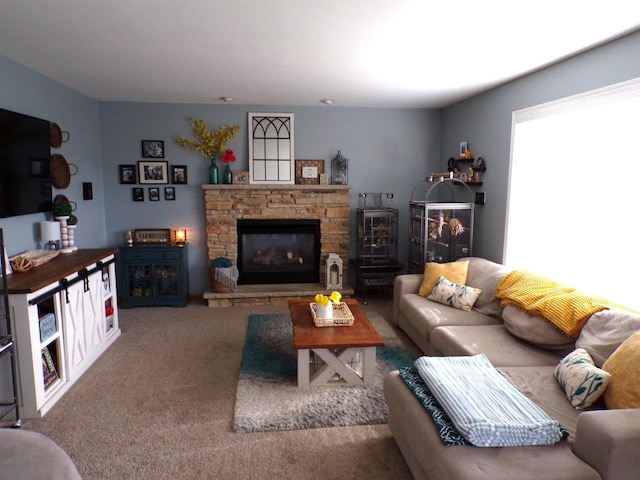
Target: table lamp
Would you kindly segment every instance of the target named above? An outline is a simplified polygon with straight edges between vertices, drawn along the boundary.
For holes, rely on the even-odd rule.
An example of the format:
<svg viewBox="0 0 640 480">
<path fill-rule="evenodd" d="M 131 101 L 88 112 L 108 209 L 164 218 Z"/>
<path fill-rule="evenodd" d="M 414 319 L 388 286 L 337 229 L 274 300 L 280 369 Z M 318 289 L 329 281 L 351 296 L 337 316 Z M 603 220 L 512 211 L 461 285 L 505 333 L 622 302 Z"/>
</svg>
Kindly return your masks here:
<svg viewBox="0 0 640 480">
<path fill-rule="evenodd" d="M 40 224 L 40 236 L 44 249 L 51 250 L 57 250 L 58 246 L 57 242 L 61 239 L 60 223 L 56 221 L 41 221 Z"/>
</svg>

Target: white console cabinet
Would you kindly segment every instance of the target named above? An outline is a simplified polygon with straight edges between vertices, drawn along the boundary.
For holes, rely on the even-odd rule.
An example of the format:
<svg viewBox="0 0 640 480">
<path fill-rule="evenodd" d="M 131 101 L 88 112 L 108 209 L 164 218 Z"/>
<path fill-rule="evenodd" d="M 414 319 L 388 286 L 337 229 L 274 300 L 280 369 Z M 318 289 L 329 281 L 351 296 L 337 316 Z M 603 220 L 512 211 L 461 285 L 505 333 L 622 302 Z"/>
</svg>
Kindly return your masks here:
<svg viewBox="0 0 640 480">
<path fill-rule="evenodd" d="M 115 249 L 90 249 L 59 255 L 54 259 L 25 273 L 15 273 L 8 278 L 9 302 L 12 311 L 13 327 L 17 357 L 18 389 L 21 417 L 28 418 L 43 416 L 87 369 L 115 340 L 120 334 L 117 303 Z"/>
</svg>

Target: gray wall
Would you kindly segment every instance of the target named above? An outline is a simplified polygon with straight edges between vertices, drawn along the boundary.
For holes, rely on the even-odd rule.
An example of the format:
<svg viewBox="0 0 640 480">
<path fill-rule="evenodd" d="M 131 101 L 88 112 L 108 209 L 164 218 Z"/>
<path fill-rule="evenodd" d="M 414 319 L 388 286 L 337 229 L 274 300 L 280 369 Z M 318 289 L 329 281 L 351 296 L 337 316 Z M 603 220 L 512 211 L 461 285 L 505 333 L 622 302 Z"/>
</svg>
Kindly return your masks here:
<svg viewBox="0 0 640 480">
<path fill-rule="evenodd" d="M 207 289 L 207 258 L 202 184 L 207 182 L 208 161 L 196 152 L 184 150 L 173 143 L 174 134 L 192 136 L 192 130 L 186 119 L 192 117 L 205 119 L 212 130 L 224 124 L 241 124 L 241 132 L 226 146 L 233 149 L 238 159 L 232 166 L 233 171 L 248 171 L 247 112 L 291 112 L 295 114 L 295 153 L 297 159 L 324 159 L 326 170 L 339 149 L 349 161 L 350 202 L 353 209 L 359 206 L 358 192 L 391 192 L 395 194 L 394 205 L 401 210 L 399 226 L 401 261 L 407 257 L 407 208 L 412 186 L 428 173 L 428 159 L 436 158 L 439 152 L 440 112 L 433 110 L 403 109 L 359 109 L 332 107 L 280 107 L 215 105 L 116 103 L 100 103 L 100 115 L 104 176 L 107 187 L 105 193 L 107 234 L 108 244 L 122 245 L 127 229 L 187 227 L 189 239 L 190 289 L 194 295 Z M 156 139 L 165 141 L 165 160 L 171 165 L 188 165 L 188 185 L 176 185 L 176 201 L 165 201 L 161 184 L 161 202 L 148 202 L 148 186 L 145 186 L 145 202 L 132 202 L 132 185 L 119 185 L 118 180 L 118 164 L 136 164 L 140 159 L 140 143 L 141 139 Z M 351 234 L 352 252 L 355 252 L 355 235 Z M 352 215 L 352 232 L 355 233 L 355 211 Z"/>
<path fill-rule="evenodd" d="M 512 112 L 524 108 L 621 82 L 640 76 L 640 31 L 613 42 L 597 48 L 491 91 L 445 109 L 442 116 L 441 157 L 443 162 L 458 151 L 460 141 L 468 141 L 474 157 L 482 156 L 486 160 L 488 170 L 483 177 L 484 185 L 475 189 L 487 191 L 487 205 L 476 207 L 474 246 L 474 254 L 497 261 L 502 261 L 503 256 L 510 149 Z M 603 181 L 615 181 L 613 166 L 621 159 L 603 159 L 603 171 L 611 171 L 610 175 L 603 176 Z M 544 185 L 540 185 L 540 195 L 554 195 L 544 189 Z M 570 212 L 563 211 L 564 218 L 571 218 Z M 577 150 L 575 161 L 579 168 L 579 153 Z"/>
<path fill-rule="evenodd" d="M 82 248 L 106 247 L 105 213 L 100 144 L 98 102 L 67 88 L 0 55 L 0 108 L 15 111 L 57 123 L 65 130 L 71 133 L 70 141 L 66 143 L 59 149 L 52 149 L 52 153 L 62 153 L 68 162 L 78 165 L 79 172 L 71 178 L 70 187 L 64 190 L 54 190 L 54 195 L 63 194 L 79 205 L 75 213 L 79 220 L 76 232 L 76 245 Z M 7 254 L 11 255 L 39 247 L 39 221 L 52 220 L 44 214 L 33 214 L 23 216 L 0 219 L 0 228 L 4 229 Z M 82 182 L 93 182 L 94 199 L 89 201 L 82 200 Z"/>
<path fill-rule="evenodd" d="M 475 254 L 498 261 L 502 260 L 512 111 L 640 76 L 640 32 L 626 37 L 440 111 L 401 109 L 355 109 L 323 106 L 302 108 L 222 105 L 99 103 L 38 74 L 4 57 L 0 57 L 0 107 L 54 121 L 71 132 L 71 141 L 60 150 L 70 162 L 79 165 L 80 172 L 72 178 L 70 189 L 60 191 L 78 203 L 77 245 L 84 248 L 122 245 L 125 230 L 140 228 L 172 228 L 183 226 L 189 229 L 191 294 L 201 294 L 207 286 L 202 184 L 206 181 L 207 161 L 196 153 L 177 148 L 171 140 L 175 134 L 191 135 L 186 117 L 205 118 L 213 129 L 222 124 L 242 124 L 243 130 L 229 145 L 238 154 L 233 170 L 248 170 L 247 155 L 246 114 L 250 111 L 294 112 L 296 132 L 296 157 L 300 159 L 324 159 L 327 166 L 339 149 L 350 161 L 351 207 L 358 207 L 358 192 L 392 191 L 396 197 L 395 206 L 400 209 L 400 260 L 406 262 L 408 205 L 412 188 L 431 172 L 445 170 L 447 158 L 457 155 L 460 141 L 468 141 L 474 155 L 485 157 L 488 166 L 483 186 L 475 189 L 487 191 L 487 205 L 476 208 Z M 148 202 L 139 203 L 131 201 L 131 186 L 118 184 L 118 164 L 136 164 L 140 159 L 141 139 L 164 139 L 168 164 L 188 165 L 189 184 L 176 186 L 177 201 Z M 47 218 L 42 214 L 0 220 L 7 237 L 7 250 L 10 255 L 38 247 L 37 223 Z M 94 200 L 82 201 L 81 183 L 94 182 Z M 352 234 L 352 253 L 356 248 Z"/>
</svg>

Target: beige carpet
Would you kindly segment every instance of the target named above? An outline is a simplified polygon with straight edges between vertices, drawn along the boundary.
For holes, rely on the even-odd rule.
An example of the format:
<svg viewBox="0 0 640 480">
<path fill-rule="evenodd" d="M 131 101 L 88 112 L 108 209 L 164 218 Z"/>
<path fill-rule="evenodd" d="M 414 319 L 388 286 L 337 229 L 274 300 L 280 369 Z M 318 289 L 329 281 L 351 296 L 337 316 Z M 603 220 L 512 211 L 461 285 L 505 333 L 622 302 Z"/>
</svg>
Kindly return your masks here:
<svg viewBox="0 0 640 480">
<path fill-rule="evenodd" d="M 44 418 L 25 420 L 23 428 L 40 432 L 50 437 L 72 456 L 84 480 L 175 479 L 259 479 L 277 475 L 279 479 L 337 478 L 361 479 L 402 479 L 411 477 L 386 425 L 325 428 L 280 432 L 241 434 L 232 432 L 234 402 L 241 357 L 249 316 L 253 313 L 287 313 L 287 307 L 269 306 L 214 309 L 196 303 L 182 309 L 160 307 L 120 311 L 123 334 L 52 409 Z M 379 311 L 389 319 L 390 306 L 388 301 L 365 307 Z"/>
</svg>

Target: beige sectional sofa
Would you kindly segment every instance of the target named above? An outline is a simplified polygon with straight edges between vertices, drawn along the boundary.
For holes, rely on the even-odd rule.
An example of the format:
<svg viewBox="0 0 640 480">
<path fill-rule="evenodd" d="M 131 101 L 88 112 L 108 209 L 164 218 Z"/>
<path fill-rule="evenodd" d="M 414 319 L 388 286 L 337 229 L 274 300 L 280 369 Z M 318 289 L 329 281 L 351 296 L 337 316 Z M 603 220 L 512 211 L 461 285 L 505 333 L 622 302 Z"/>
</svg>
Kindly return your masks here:
<svg viewBox="0 0 640 480">
<path fill-rule="evenodd" d="M 505 447 L 445 446 L 431 417 L 401 377 L 398 371 L 392 372 L 385 378 L 384 393 L 389 409 L 389 427 L 415 479 L 437 480 L 462 479 L 477 480 L 519 479 L 578 480 L 599 479 L 616 480 L 640 478 L 640 408 L 607 409 L 602 397 L 586 410 L 578 410 L 572 406 L 554 373 L 558 364 L 567 354 L 580 347 L 590 352 L 598 367 L 635 331 L 640 329 L 640 316 L 628 315 L 617 318 L 614 310 L 590 317 L 577 339 L 570 338 L 544 319 L 529 315 L 513 306 L 502 307 L 495 295 L 498 284 L 508 272 L 503 266 L 481 258 L 467 258 L 460 261 L 469 261 L 465 285 L 483 290 L 470 312 L 432 301 L 418 294 L 423 279 L 422 275 L 411 274 L 398 276 L 395 283 L 393 313 L 395 322 L 427 356 L 452 356 L 485 354 L 493 364 L 528 397 L 569 432 L 569 438 L 550 446 L 529 446 Z"/>
</svg>

